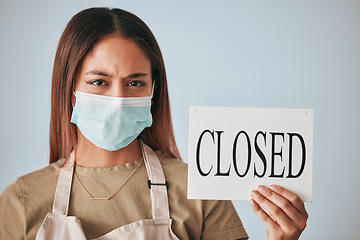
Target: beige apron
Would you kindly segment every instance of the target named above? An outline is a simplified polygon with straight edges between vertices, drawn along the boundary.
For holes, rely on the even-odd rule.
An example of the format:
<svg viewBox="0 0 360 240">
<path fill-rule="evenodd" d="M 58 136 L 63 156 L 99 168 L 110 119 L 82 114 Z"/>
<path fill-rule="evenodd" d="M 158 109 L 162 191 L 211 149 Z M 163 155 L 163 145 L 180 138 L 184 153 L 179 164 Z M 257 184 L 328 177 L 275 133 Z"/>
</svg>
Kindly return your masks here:
<svg viewBox="0 0 360 240">
<path fill-rule="evenodd" d="M 138 239 L 178 239 L 172 231 L 171 226 L 172 221 L 169 214 L 169 206 L 167 192 L 167 187 L 162 167 L 156 153 L 150 148 L 139 140 L 145 164 L 149 178 L 149 186 L 151 193 L 152 219 L 147 219 L 131 223 L 120 227 L 96 239 L 97 240 Z M 68 162 L 60 171 L 53 206 L 52 213 L 48 213 L 36 236 L 36 240 L 86 240 L 86 238 L 79 219 L 74 216 L 68 216 L 68 211 L 73 174 L 74 153 L 72 153 Z"/>
</svg>

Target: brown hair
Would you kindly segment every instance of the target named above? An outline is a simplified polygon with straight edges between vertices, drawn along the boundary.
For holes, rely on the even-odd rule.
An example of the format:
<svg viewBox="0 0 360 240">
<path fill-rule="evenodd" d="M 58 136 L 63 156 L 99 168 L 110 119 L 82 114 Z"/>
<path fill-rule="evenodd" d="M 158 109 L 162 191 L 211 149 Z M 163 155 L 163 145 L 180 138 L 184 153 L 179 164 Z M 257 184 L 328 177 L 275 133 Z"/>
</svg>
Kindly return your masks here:
<svg viewBox="0 0 360 240">
<path fill-rule="evenodd" d="M 50 164 L 62 158 L 68 159 L 76 143 L 76 126 L 70 123 L 72 111 L 72 105 L 71 100 L 76 72 L 79 65 L 85 56 L 97 42 L 110 35 L 117 34 L 125 38 L 132 39 L 146 53 L 150 60 L 152 71 L 152 79 L 156 82 L 153 97 L 153 104 L 151 110 L 153 118 L 153 123 L 151 127 L 145 129 L 141 135 L 145 142 L 154 149 L 159 150 L 172 156 L 181 159 L 175 140 L 172 125 L 169 101 L 165 68 L 161 52 L 156 40 L 151 31 L 143 21 L 135 15 L 126 11 L 120 9 L 98 8 L 89 8 L 78 13 L 69 21 L 59 41 L 55 57 L 52 78 L 50 134 L 49 136 L 50 148 Z"/>
</svg>

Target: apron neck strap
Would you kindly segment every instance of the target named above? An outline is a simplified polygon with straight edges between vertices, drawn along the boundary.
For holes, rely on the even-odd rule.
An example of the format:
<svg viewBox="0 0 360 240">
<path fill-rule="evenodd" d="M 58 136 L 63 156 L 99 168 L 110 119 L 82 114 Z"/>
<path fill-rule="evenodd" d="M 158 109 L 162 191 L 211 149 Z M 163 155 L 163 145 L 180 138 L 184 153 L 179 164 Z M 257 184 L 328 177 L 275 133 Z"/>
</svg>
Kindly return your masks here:
<svg viewBox="0 0 360 240">
<path fill-rule="evenodd" d="M 153 219 L 170 219 L 168 198 L 167 189 L 168 185 L 166 180 L 164 174 L 160 161 L 155 153 L 150 147 L 146 145 L 139 138 L 139 142 L 142 152 L 142 153 L 149 178 L 148 185 L 150 189 L 151 195 L 151 199 L 152 213 Z"/>
<path fill-rule="evenodd" d="M 52 212 L 55 214 L 66 215 L 67 217 L 70 198 L 71 186 L 72 184 L 74 164 L 74 158 L 75 152 L 73 151 L 70 155 L 70 157 L 66 164 L 60 170 L 60 172 L 56 188 L 54 200 Z"/>
</svg>

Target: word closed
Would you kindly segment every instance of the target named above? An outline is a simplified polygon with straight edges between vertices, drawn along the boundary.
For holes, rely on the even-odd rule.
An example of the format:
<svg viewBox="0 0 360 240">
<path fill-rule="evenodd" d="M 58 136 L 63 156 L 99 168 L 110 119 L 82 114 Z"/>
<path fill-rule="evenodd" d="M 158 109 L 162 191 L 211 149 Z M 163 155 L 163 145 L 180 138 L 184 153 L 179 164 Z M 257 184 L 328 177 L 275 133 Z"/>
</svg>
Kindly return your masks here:
<svg viewBox="0 0 360 240">
<path fill-rule="evenodd" d="M 277 178 L 283 178 L 285 174 L 285 166 L 280 173 L 275 173 L 275 166 L 278 161 L 282 162 L 283 156 L 282 146 L 281 146 L 279 151 L 276 151 L 276 145 L 282 145 L 287 141 L 288 154 L 288 168 L 286 178 L 298 178 L 304 171 L 306 160 L 306 148 L 304 138 L 298 133 L 288 133 L 274 132 L 258 131 L 254 137 L 250 138 L 247 132 L 242 130 L 237 133 L 234 137 L 232 148 L 232 163 L 234 171 L 238 177 L 242 178 L 246 176 L 249 172 L 252 160 L 253 153 L 254 151 L 261 160 L 263 171 L 258 171 L 254 162 L 254 177 L 263 178 L 267 171 L 268 161 L 270 161 L 270 168 L 268 177 Z M 221 148 L 222 146 L 221 141 L 224 131 L 205 129 L 200 135 L 197 142 L 196 153 L 196 163 L 197 169 L 200 175 L 205 177 L 213 172 L 215 176 L 229 176 L 231 169 L 231 163 L 226 172 L 221 172 Z M 214 169 L 214 165 L 211 165 L 209 169 L 203 169 L 201 166 L 201 157 L 200 155 L 203 138 L 210 138 L 217 153 L 215 157 L 216 159 L 216 169 Z M 298 142 L 301 146 L 301 165 L 295 174 L 293 167 L 293 146 L 294 142 Z M 246 154 L 247 162 L 243 163 L 238 162 L 237 157 L 239 154 L 239 148 L 238 146 L 240 137 L 245 139 L 245 146 L 242 147 L 247 149 L 247 152 L 240 152 L 240 154 Z M 271 152 L 270 156 L 266 156 L 263 149 L 262 150 L 259 144 L 260 141 L 271 146 Z M 238 170 L 238 165 L 245 165 L 245 170 L 242 172 Z"/>
</svg>

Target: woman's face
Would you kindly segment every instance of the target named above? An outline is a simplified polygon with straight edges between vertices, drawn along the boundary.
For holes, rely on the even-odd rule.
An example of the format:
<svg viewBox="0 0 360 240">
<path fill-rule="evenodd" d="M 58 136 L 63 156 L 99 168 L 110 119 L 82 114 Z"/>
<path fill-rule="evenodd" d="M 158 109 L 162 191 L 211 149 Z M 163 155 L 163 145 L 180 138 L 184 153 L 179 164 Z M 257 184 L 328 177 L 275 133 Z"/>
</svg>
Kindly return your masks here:
<svg viewBox="0 0 360 240">
<path fill-rule="evenodd" d="M 84 58 L 78 70 L 75 81 L 75 91 L 97 94 L 106 96 L 121 97 L 143 97 L 151 95 L 152 83 L 152 79 L 151 64 L 149 59 L 142 49 L 133 41 L 119 36 L 109 36 L 97 43 Z"/>
</svg>

